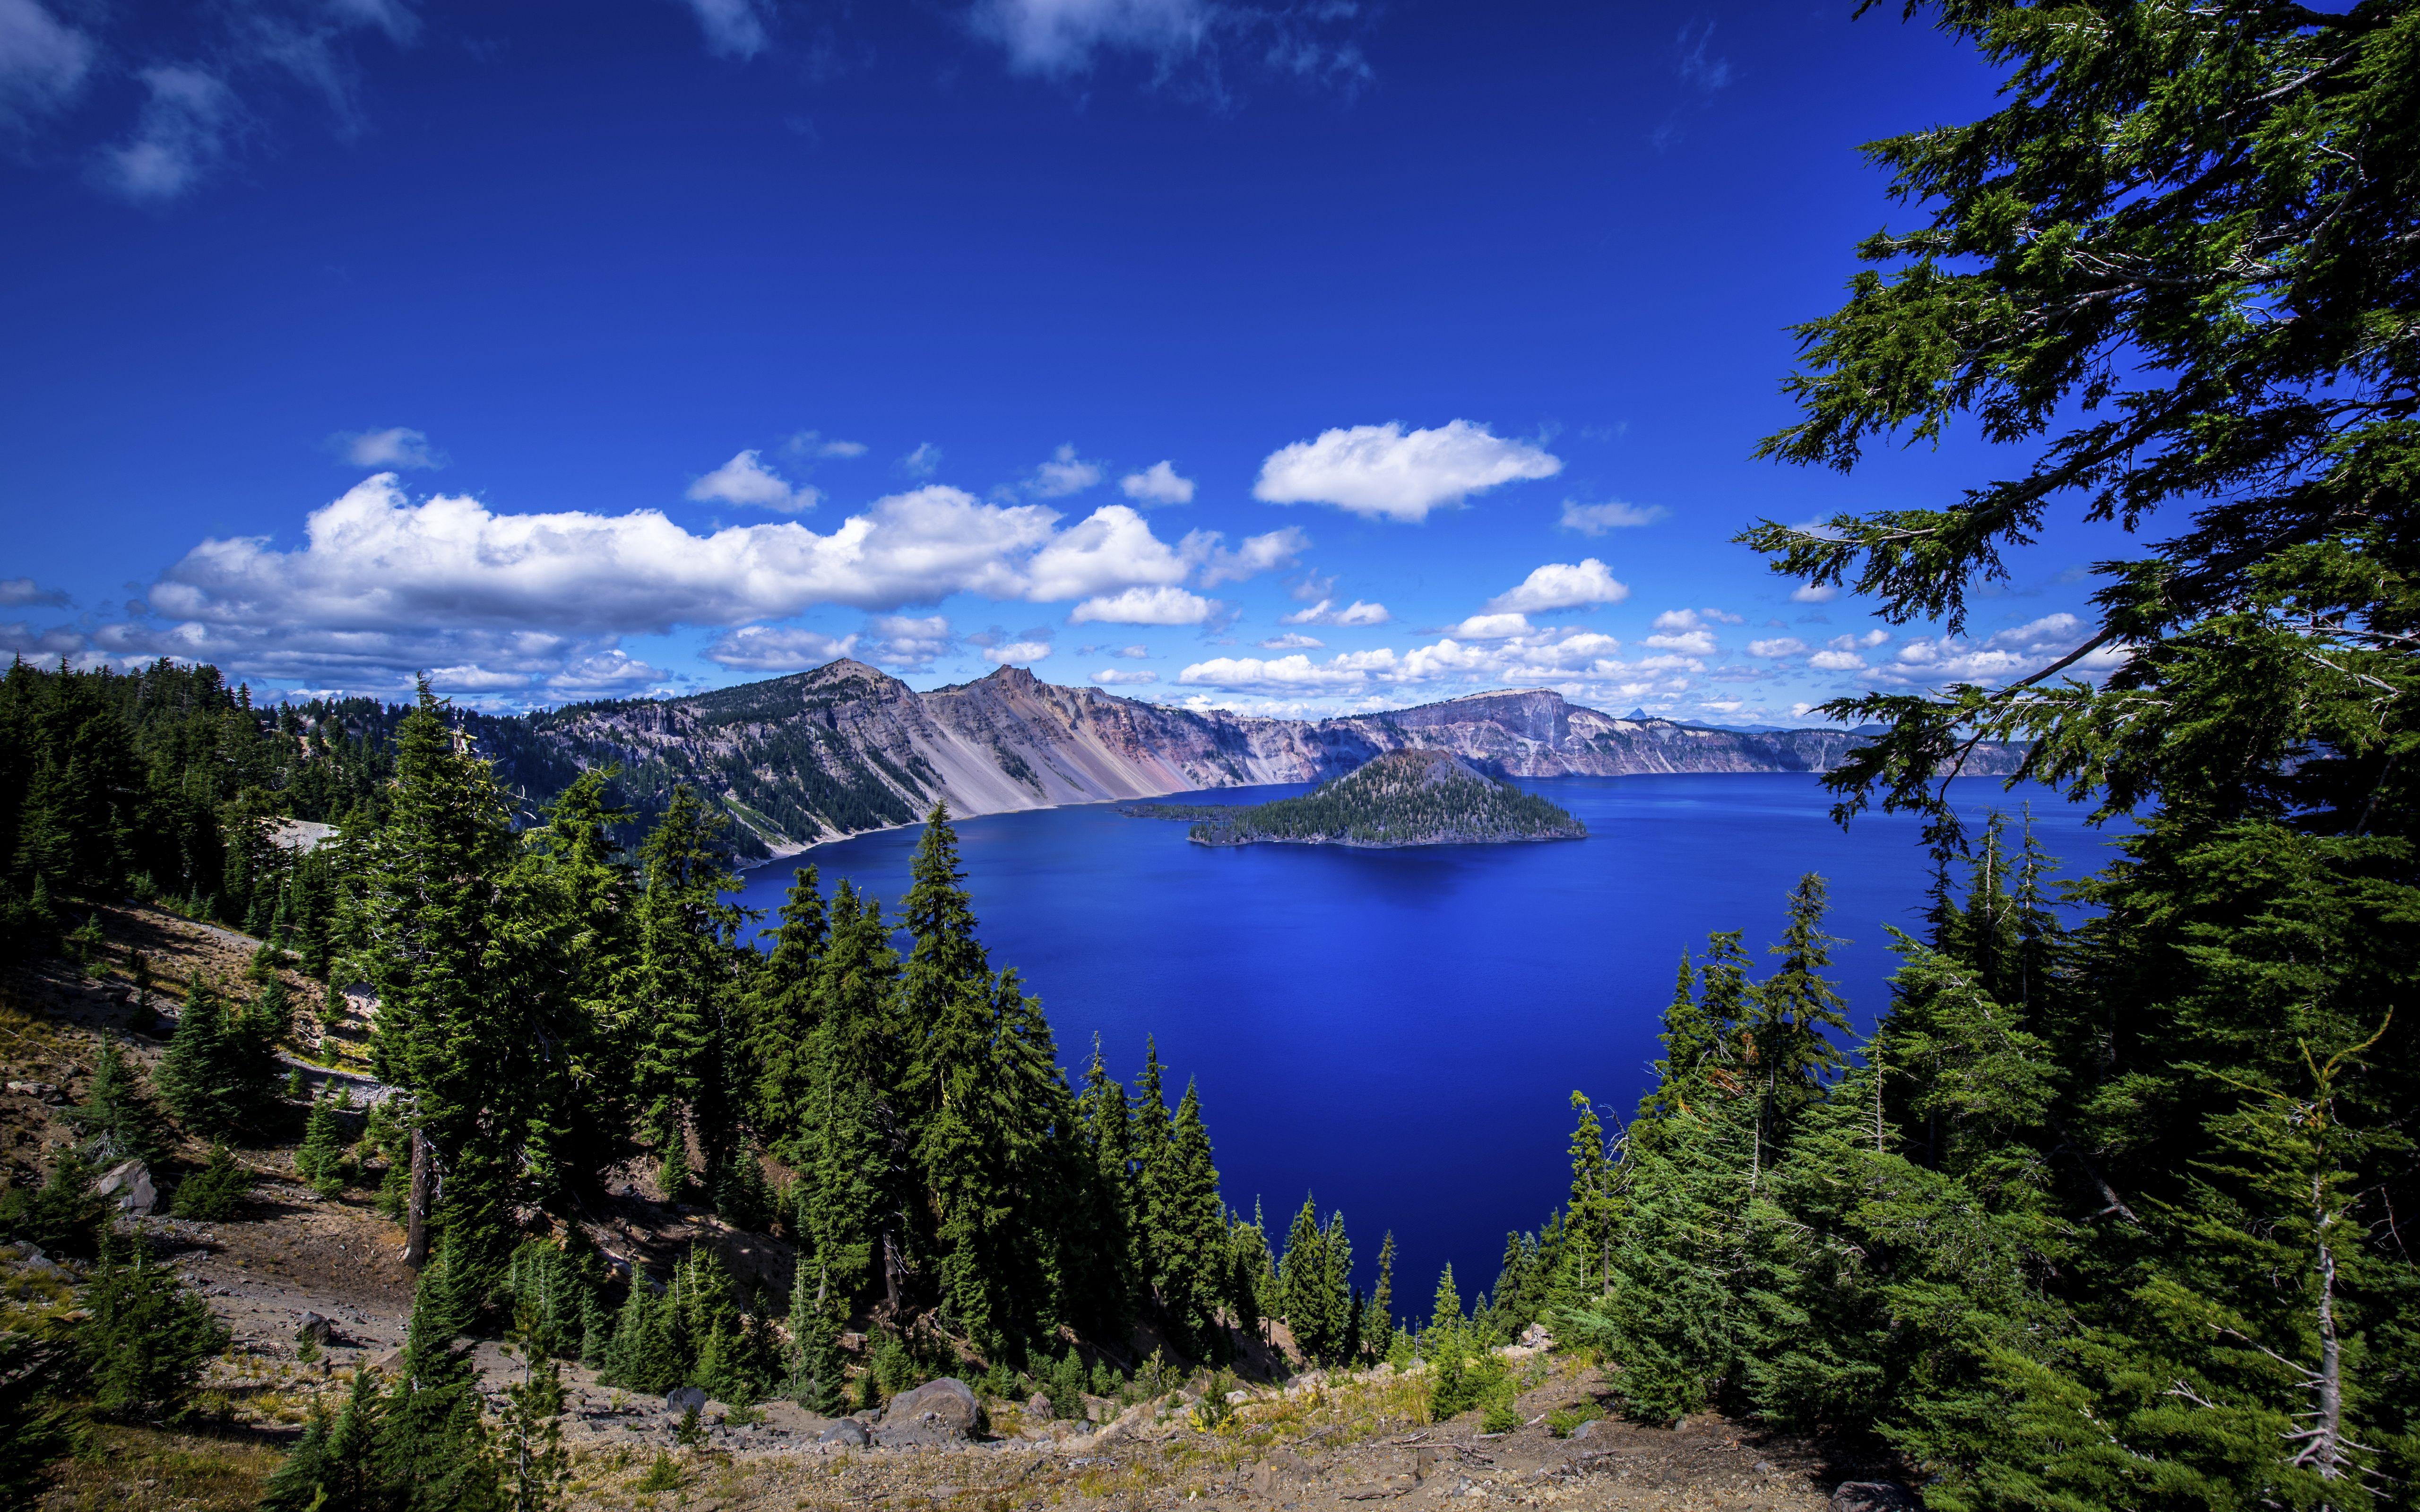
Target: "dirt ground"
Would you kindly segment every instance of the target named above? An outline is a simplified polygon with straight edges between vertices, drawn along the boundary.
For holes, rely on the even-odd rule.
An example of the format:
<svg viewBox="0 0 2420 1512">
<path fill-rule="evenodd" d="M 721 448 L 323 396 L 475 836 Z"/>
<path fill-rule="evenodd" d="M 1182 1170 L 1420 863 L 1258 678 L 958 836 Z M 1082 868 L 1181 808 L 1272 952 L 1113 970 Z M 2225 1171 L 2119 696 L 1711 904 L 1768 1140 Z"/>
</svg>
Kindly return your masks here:
<svg viewBox="0 0 2420 1512">
<path fill-rule="evenodd" d="M 662 1402 L 599 1386 L 586 1368 L 566 1365 L 566 1440 L 576 1458 L 570 1505 L 605 1512 L 808 1512 L 872 1507 L 1124 1511 L 1202 1502 L 1264 1506 L 1273 1512 L 1392 1502 L 1652 1509 L 1822 1509 L 1867 1467 L 1828 1458 L 1813 1445 L 1707 1416 L 1667 1430 L 1596 1419 L 1572 1439 L 1552 1436 L 1545 1414 L 1602 1399 L 1603 1380 L 1579 1361 L 1550 1353 L 1523 1361 L 1522 1428 L 1485 1437 L 1476 1415 L 1425 1424 L 1423 1384 L 1388 1371 L 1250 1387 L 1230 1420 L 1203 1432 L 1183 1398 L 1135 1405 L 1107 1423 L 1040 1422 L 1016 1405 L 994 1404 L 987 1435 L 967 1446 L 846 1448 L 816 1442 L 830 1422 L 784 1402 L 741 1413 L 709 1403 L 703 1444 L 677 1443 L 678 1418 Z M 401 1232 L 359 1191 L 324 1198 L 297 1180 L 287 1146 L 237 1150 L 257 1180 L 244 1211 L 225 1223 L 143 1219 L 139 1227 L 230 1328 L 231 1345 L 206 1378 L 202 1420 L 180 1430 L 101 1426 L 85 1455 L 56 1467 L 44 1509 L 249 1507 L 317 1396 L 340 1397 L 355 1370 L 386 1365 L 404 1338 L 414 1276 L 401 1262 Z M 12 1088 L 0 1094 L 0 1169 L 11 1183 L 36 1180 L 70 1133 L 58 1115 L 83 1090 L 103 1033 L 152 1068 L 169 1029 L 136 1034 L 127 958 L 137 948 L 151 958 L 163 1011 L 174 1012 L 192 970 L 238 982 L 258 942 L 150 909 L 104 910 L 111 949 L 88 976 L 59 961 L 0 975 L 0 1062 Z M 634 1170 L 581 1219 L 608 1257 L 659 1273 L 694 1242 L 718 1249 L 734 1271 L 779 1298 L 788 1289 L 789 1247 L 658 1200 L 644 1175 Z M 357 1072 L 367 1025 L 358 1002 L 299 1025 L 297 1062 Z M 492 1342 L 473 1351 L 491 1392 L 520 1371 Z M 309 1313 L 333 1324 L 329 1346 L 306 1351 L 296 1334 Z M 1277 1357 L 1256 1350 L 1245 1373 L 1267 1377 Z M 298 1003 L 318 1005 L 318 989 L 293 977 Z"/>
</svg>

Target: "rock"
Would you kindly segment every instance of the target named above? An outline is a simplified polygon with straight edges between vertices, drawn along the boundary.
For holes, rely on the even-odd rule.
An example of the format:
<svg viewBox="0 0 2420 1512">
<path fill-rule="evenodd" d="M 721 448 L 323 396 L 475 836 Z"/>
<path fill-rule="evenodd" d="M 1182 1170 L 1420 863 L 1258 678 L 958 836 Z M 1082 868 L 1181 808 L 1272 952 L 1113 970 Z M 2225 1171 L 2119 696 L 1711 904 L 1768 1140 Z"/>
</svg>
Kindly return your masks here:
<svg viewBox="0 0 2420 1512">
<path fill-rule="evenodd" d="M 1253 1493 L 1263 1496 L 1273 1496 L 1282 1488 L 1302 1483 L 1309 1478 L 1311 1468 L 1305 1460 L 1286 1451 L 1277 1450 L 1252 1472 L 1250 1483 Z"/>
<path fill-rule="evenodd" d="M 979 1428 L 982 1419 L 980 1405 L 973 1392 L 961 1381 L 945 1376 L 893 1397 L 880 1419 L 885 1427 L 916 1425 L 960 1436 L 970 1436 Z"/>
<path fill-rule="evenodd" d="M 1868 1481 L 1844 1483 L 1836 1489 L 1829 1504 L 1828 1512 L 1914 1512 L 1919 1504 L 1912 1493 L 1902 1487 L 1888 1482 Z"/>
<path fill-rule="evenodd" d="M 852 1418 L 844 1418 L 835 1422 L 817 1436 L 817 1442 L 851 1447 L 863 1447 L 871 1443 L 871 1437 L 864 1425 Z"/>
<path fill-rule="evenodd" d="M 29 1096 L 49 1103 L 57 1103 L 65 1101 L 64 1095 L 58 1088 L 51 1084 L 32 1081 L 11 1081 L 5 1084 L 8 1092 Z"/>
<path fill-rule="evenodd" d="M 334 1341 L 336 1333 L 332 1320 L 314 1311 L 305 1311 L 301 1316 L 295 1336 L 298 1344 L 306 1340 L 323 1349 Z"/>
<path fill-rule="evenodd" d="M 1048 1414 L 1052 1410 L 1050 1401 L 1045 1393 L 1036 1390 L 1023 1404 L 1029 1412 Z"/>
<path fill-rule="evenodd" d="M 139 1158 L 128 1158 L 110 1167 L 98 1180 L 95 1190 L 101 1196 L 114 1197 L 120 1212 L 133 1216 L 150 1216 L 159 1207 L 159 1196 L 146 1163 Z"/>
<path fill-rule="evenodd" d="M 401 1347 L 397 1347 L 365 1363 L 367 1368 L 386 1372 L 393 1372 L 400 1368 L 406 1350 Z"/>
<path fill-rule="evenodd" d="M 667 1410 L 675 1413 L 684 1413 L 693 1410 L 703 1412 L 707 1404 L 707 1395 L 702 1388 L 684 1386 L 675 1388 L 666 1394 L 665 1402 Z"/>
<path fill-rule="evenodd" d="M 1596 1420 L 1590 1420 L 1578 1425 L 1569 1435 L 1570 1439 L 1575 1441 L 1590 1438 L 1596 1425 Z"/>
<path fill-rule="evenodd" d="M 1523 1331 L 1518 1342 L 1530 1348 L 1542 1350 L 1550 1350 L 1554 1342 L 1551 1335 L 1542 1323 L 1532 1322 Z"/>
</svg>

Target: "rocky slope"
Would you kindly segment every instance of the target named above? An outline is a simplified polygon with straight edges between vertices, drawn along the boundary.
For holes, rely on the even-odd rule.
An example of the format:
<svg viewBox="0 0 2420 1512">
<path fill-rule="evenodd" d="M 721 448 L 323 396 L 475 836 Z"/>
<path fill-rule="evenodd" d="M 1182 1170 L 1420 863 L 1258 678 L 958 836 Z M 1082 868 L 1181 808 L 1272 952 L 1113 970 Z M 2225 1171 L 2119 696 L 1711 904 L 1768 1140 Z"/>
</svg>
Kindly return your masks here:
<svg viewBox="0 0 2420 1512">
<path fill-rule="evenodd" d="M 550 795 L 550 773 L 614 763 L 644 812 L 658 808 L 675 782 L 688 782 L 715 796 L 737 822 L 738 850 L 761 858 L 827 839 L 916 820 L 938 798 L 963 816 L 1244 785 L 1326 780 L 1390 749 L 1439 748 L 1497 777 L 1829 770 L 1860 742 L 1856 734 L 1823 729 L 1748 733 L 1650 718 L 1616 718 L 1545 690 L 1495 691 L 1407 709 L 1312 721 L 1183 710 L 1043 682 L 1022 669 L 1004 668 L 976 682 L 922 693 L 865 664 L 843 659 L 811 671 L 681 699 L 582 704 L 531 717 L 494 756 L 535 802 Z M 1979 748 L 1968 770 L 1990 775 L 2013 770 L 2021 753 L 2006 748 Z"/>
</svg>

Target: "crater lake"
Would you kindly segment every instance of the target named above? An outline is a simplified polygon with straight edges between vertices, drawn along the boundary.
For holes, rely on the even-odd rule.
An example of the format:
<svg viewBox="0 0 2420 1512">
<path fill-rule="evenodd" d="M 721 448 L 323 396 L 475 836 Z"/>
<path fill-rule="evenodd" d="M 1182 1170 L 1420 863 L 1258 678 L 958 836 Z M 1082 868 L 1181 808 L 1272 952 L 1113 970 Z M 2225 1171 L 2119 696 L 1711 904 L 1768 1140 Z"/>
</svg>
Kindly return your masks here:
<svg viewBox="0 0 2420 1512">
<path fill-rule="evenodd" d="M 1382 1233 L 1396 1234 L 1395 1312 L 1425 1319 L 1439 1268 L 1450 1260 L 1465 1301 L 1494 1283 L 1508 1230 L 1534 1230 L 1567 1196 L 1572 1091 L 1584 1091 L 1616 1130 L 1646 1089 L 1682 953 L 1700 953 L 1709 931 L 1741 929 L 1761 977 L 1792 885 L 1808 870 L 1829 879 L 1836 978 L 1862 1033 L 1886 1005 L 1890 925 L 1916 932 L 1932 872 L 1914 816 L 1864 813 L 1845 830 L 1829 818 L 1831 797 L 1811 774 L 1707 774 L 1520 780 L 1587 824 L 1586 841 L 1369 850 L 1281 843 L 1215 849 L 1189 842 L 1186 823 L 1125 816 L 1105 803 L 958 820 L 963 867 L 993 968 L 1016 968 L 1048 1013 L 1063 1065 L 1078 1080 L 1097 1035 L 1109 1069 L 1130 1086 L 1155 1039 L 1173 1104 L 1188 1077 L 1199 1082 L 1226 1200 L 1248 1217 L 1261 1200 L 1277 1247 L 1307 1191 L 1346 1217 L 1363 1286 L 1373 1281 Z M 750 872 L 739 900 L 773 926 L 796 866 L 816 866 L 826 893 L 845 877 L 896 912 L 921 825 L 831 841 Z M 1983 777 L 1954 781 L 1951 795 L 1971 819 L 2031 804 L 2037 839 L 2070 880 L 2105 865 L 2124 826 L 2089 827 L 2086 810 L 2038 787 L 2011 793 Z M 1167 802 L 1252 803 L 1310 791 L 1308 783 L 1173 795 Z"/>
</svg>

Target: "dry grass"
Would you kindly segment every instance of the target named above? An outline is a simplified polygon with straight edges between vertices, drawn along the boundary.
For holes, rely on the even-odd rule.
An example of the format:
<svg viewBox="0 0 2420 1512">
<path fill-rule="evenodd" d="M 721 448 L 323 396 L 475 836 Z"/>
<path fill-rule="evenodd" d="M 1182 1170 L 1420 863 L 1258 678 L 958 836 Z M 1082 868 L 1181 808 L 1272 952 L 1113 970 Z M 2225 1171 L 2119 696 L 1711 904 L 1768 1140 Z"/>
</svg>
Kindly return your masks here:
<svg viewBox="0 0 2420 1512">
<path fill-rule="evenodd" d="M 285 1456 L 282 1447 L 244 1434 L 215 1435 L 141 1427 L 97 1426 L 85 1451 L 53 1467 L 53 1485 L 37 1504 L 44 1512 L 122 1512 L 128 1506 L 165 1512 L 252 1512 L 266 1482 Z"/>
</svg>

